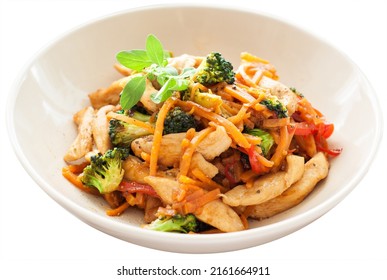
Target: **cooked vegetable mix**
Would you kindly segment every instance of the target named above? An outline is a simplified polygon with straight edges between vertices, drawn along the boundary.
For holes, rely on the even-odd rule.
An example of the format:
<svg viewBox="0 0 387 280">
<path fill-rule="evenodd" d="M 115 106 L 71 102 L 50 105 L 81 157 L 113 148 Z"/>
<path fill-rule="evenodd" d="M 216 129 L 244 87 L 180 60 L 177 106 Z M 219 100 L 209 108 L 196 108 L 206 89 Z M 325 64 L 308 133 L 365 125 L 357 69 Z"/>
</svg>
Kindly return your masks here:
<svg viewBox="0 0 387 280">
<path fill-rule="evenodd" d="M 163 46 L 156 36 L 148 35 L 144 50 L 121 51 L 117 55 L 116 69 L 124 76 L 109 86 L 89 94 L 90 105 L 75 114 L 73 118 L 79 133 L 64 156 L 66 164 L 62 171 L 63 176 L 80 190 L 103 197 L 111 208 L 106 211 L 109 216 L 121 215 L 129 206 L 144 210 L 144 228 L 159 231 L 185 233 L 230 232 L 248 229 L 250 219 L 264 219 L 285 211 L 302 202 L 318 183 L 328 175 L 330 158 L 340 154 L 342 149 L 332 149 L 327 143 L 334 130 L 334 125 L 327 122 L 323 114 L 312 106 L 303 94 L 280 83 L 275 67 L 270 62 L 249 53 L 242 52 L 240 65 L 236 68 L 219 52 L 212 52 L 204 56 L 187 55 L 173 56 Z"/>
</svg>

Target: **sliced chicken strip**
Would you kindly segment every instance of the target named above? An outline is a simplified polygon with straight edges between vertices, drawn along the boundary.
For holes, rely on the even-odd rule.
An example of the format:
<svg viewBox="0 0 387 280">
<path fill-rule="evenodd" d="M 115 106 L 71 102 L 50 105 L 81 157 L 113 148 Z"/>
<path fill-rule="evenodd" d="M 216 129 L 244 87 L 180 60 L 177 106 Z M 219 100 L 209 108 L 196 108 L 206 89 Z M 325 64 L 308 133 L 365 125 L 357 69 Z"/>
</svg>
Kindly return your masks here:
<svg viewBox="0 0 387 280">
<path fill-rule="evenodd" d="M 232 140 L 228 135 L 224 127 L 222 126 L 217 126 L 215 131 L 211 132 L 197 147 L 197 151 L 202 154 L 205 159 L 211 161 L 229 148 L 232 142 Z"/>
<path fill-rule="evenodd" d="M 287 163 L 287 171 L 280 171 L 275 173 L 271 173 L 260 177 L 254 182 L 252 187 L 248 188 L 244 185 L 240 185 L 232 189 L 223 195 L 223 202 L 228 205 L 233 206 L 245 206 L 258 204 L 269 200 L 279 195 L 301 178 L 304 172 L 304 158 L 299 156 L 290 155 L 286 157 Z"/>
<path fill-rule="evenodd" d="M 107 113 L 114 110 L 117 107 L 113 105 L 105 105 L 98 110 L 92 123 L 92 132 L 94 141 L 98 151 L 103 154 L 108 150 L 111 148 L 111 143 L 108 131 L 109 131 L 109 122 L 106 117 Z"/>
<path fill-rule="evenodd" d="M 144 178 L 148 176 L 149 176 L 150 170 L 148 165 L 147 165 L 138 158 L 134 156 L 130 155 L 129 155 L 127 159 L 123 161 L 122 167 L 124 170 L 124 178 L 129 181 L 134 181 L 139 183 L 146 184 L 147 183 Z M 178 171 L 177 169 L 169 169 L 171 170 L 162 171 L 158 171 L 157 176 L 164 177 L 172 178 L 176 178 Z"/>
<path fill-rule="evenodd" d="M 80 159 L 84 157 L 87 153 L 91 151 L 93 147 L 92 129 L 91 127 L 94 116 L 94 112 L 93 107 L 89 106 L 82 110 L 74 116 L 74 121 L 78 126 L 78 134 L 68 150 L 64 156 L 64 160 L 67 162 L 72 162 Z"/>
<path fill-rule="evenodd" d="M 153 188 L 157 193 L 163 202 L 167 205 L 171 205 L 175 202 L 174 199 L 175 195 L 179 193 L 180 191 L 179 183 L 176 179 L 170 178 L 152 176 L 148 176 L 144 178 L 144 181 L 148 184 L 153 187 Z"/>
<path fill-rule="evenodd" d="M 173 166 L 179 163 L 181 154 L 181 143 L 185 137 L 185 133 L 177 133 L 175 134 L 168 134 L 163 136 L 162 138 L 158 160 L 160 165 L 169 166 Z M 138 138 L 133 141 L 131 145 L 131 149 L 137 157 L 141 157 L 141 152 L 144 152 L 150 154 L 152 149 L 153 141 L 153 135 L 149 135 L 144 137 Z"/>
<path fill-rule="evenodd" d="M 119 103 L 120 95 L 121 92 L 124 87 L 130 78 L 131 76 L 127 77 L 125 77 L 115 81 L 107 88 L 103 88 L 99 89 L 96 91 L 89 94 L 89 99 L 93 108 L 98 109 L 106 105 L 116 105 Z"/>
<path fill-rule="evenodd" d="M 182 54 L 182 55 L 175 57 L 169 58 L 168 61 L 168 65 L 174 67 L 180 73 L 181 73 L 183 69 L 187 68 L 196 67 L 200 64 L 203 58 L 202 57 L 198 57 L 186 54 Z"/>
<path fill-rule="evenodd" d="M 243 224 L 240 218 L 236 212 L 232 208 L 225 204 L 219 199 L 206 203 L 203 208 L 196 213 L 194 213 L 197 218 L 202 221 L 215 227 L 224 232 L 230 232 L 241 231 L 245 229 Z"/>
<path fill-rule="evenodd" d="M 192 157 L 190 169 L 191 167 L 191 171 L 192 169 L 197 168 L 201 170 L 207 177 L 212 178 L 219 172 L 218 168 L 213 164 L 207 161 L 199 152 L 195 152 Z"/>
<path fill-rule="evenodd" d="M 280 195 L 264 203 L 257 205 L 250 206 L 246 209 L 248 216 L 257 219 L 261 219 L 268 218 L 291 208 L 302 202 L 313 190 L 319 181 L 323 180 L 328 175 L 329 167 L 329 163 L 324 154 L 321 152 L 317 154 L 305 164 L 305 171 L 303 177 L 297 182 Z"/>
<path fill-rule="evenodd" d="M 216 130 L 212 132 L 198 145 L 197 150 L 208 161 L 213 159 L 218 156 L 229 148 L 232 142 L 231 138 L 227 134 L 224 128 L 220 126 L 217 126 Z M 174 166 L 179 164 L 182 151 L 181 147 L 181 143 L 185 137 L 186 133 L 165 134 L 162 138 L 160 151 L 158 159 L 160 164 L 166 166 Z M 153 143 L 153 136 L 152 135 L 139 138 L 132 142 L 131 147 L 136 156 L 140 157 L 142 152 L 150 154 Z"/>
</svg>

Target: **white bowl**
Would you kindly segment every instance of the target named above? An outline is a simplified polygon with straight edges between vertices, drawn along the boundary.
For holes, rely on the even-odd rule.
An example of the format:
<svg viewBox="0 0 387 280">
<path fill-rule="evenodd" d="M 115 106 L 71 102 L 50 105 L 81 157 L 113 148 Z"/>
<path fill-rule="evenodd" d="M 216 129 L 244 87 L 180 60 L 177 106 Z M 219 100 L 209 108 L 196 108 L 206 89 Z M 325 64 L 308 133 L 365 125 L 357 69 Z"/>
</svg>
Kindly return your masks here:
<svg viewBox="0 0 387 280">
<path fill-rule="evenodd" d="M 301 228 L 323 215 L 344 198 L 364 176 L 377 150 L 382 132 L 381 116 L 374 92 L 360 70 L 344 55 L 325 42 L 295 26 L 274 18 L 247 10 L 188 5 L 177 6 L 150 7 L 125 11 L 99 19 L 69 32 L 42 50 L 27 67 L 11 92 L 8 104 L 8 128 L 16 154 L 27 171 L 40 187 L 62 206 L 79 218 L 94 227 L 106 233 L 129 242 L 152 248 L 169 251 L 192 253 L 204 253 L 236 250 L 262 244 L 280 238 Z M 120 217 L 110 217 L 105 214 L 105 205 L 103 201 L 81 192 L 62 177 L 61 169 L 65 164 L 62 157 L 77 133 L 72 121 L 73 113 L 88 104 L 88 93 L 108 84 L 119 76 L 112 67 L 117 52 L 124 49 L 143 48 L 146 36 L 150 33 L 157 35 L 166 48 L 177 54 L 186 53 L 204 55 L 211 51 L 219 51 L 237 66 L 240 52 L 247 51 L 270 60 L 276 67 L 283 82 L 298 89 L 335 124 L 336 131 L 330 140 L 332 144 L 343 148 L 343 153 L 332 161 L 329 177 L 303 202 L 293 209 L 261 222 L 251 222 L 251 229 L 241 232 L 210 235 L 188 235 L 156 232 L 140 228 L 142 214 L 136 210 L 130 210 Z M 247 24 L 249 32 L 241 32 Z M 224 21 L 230 17 L 234 21 Z"/>
</svg>

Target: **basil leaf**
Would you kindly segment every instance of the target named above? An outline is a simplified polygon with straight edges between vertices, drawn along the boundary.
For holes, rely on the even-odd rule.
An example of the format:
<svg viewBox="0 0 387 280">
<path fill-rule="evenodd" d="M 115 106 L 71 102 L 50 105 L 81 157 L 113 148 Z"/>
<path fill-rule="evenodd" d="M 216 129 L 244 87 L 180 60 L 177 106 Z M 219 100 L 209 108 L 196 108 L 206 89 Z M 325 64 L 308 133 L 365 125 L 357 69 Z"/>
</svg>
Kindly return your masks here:
<svg viewBox="0 0 387 280">
<path fill-rule="evenodd" d="M 151 99 L 154 103 L 158 104 L 166 100 L 171 96 L 172 96 L 172 92 L 171 87 L 172 89 L 176 82 L 174 79 L 168 79 L 157 93 L 151 95 Z"/>
<path fill-rule="evenodd" d="M 124 66 L 131 69 L 138 71 L 140 71 L 147 67 L 149 67 L 152 63 L 152 61 L 145 50 L 132 50 L 128 51 L 123 51 L 119 52 L 116 56 L 117 61 Z"/>
<path fill-rule="evenodd" d="M 192 76 L 193 75 L 194 75 L 197 70 L 198 69 L 196 69 L 192 67 L 187 67 L 189 68 L 185 68 L 181 71 L 183 72 L 178 76 L 182 78 L 187 78 Z"/>
<path fill-rule="evenodd" d="M 146 77 L 144 76 L 136 76 L 129 80 L 127 84 L 125 86 L 121 94 L 120 98 L 120 102 L 122 109 L 127 110 L 131 109 L 141 98 L 145 90 L 146 86 Z"/>
<path fill-rule="evenodd" d="M 189 84 L 189 80 L 187 79 L 174 79 L 174 84 L 169 87 L 170 90 L 180 91 L 185 90 L 188 88 Z"/>
<path fill-rule="evenodd" d="M 162 45 L 160 41 L 155 36 L 151 34 L 152 35 L 148 35 L 146 43 L 146 50 L 147 54 L 152 62 L 160 66 L 163 66 L 164 58 L 164 50 Z"/>
</svg>

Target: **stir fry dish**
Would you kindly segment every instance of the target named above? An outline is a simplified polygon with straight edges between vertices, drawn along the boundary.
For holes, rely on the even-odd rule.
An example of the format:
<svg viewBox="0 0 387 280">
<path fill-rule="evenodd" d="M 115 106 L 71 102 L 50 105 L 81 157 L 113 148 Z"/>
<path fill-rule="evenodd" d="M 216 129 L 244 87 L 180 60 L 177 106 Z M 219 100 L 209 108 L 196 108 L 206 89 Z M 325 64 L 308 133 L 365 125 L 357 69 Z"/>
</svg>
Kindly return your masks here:
<svg viewBox="0 0 387 280">
<path fill-rule="evenodd" d="M 327 141 L 334 131 L 334 125 L 326 120 L 323 114 L 313 106 L 302 93 L 281 83 L 275 67 L 267 60 L 246 52 L 240 53 L 240 64 L 235 68 L 220 52 L 212 52 L 204 56 L 185 54 L 174 56 L 164 49 L 157 37 L 151 34 L 147 36 L 145 48 L 119 52 L 116 56 L 117 62 L 114 66 L 123 77 L 89 94 L 90 105 L 75 113 L 73 118 L 78 134 L 64 156 L 65 165 L 62 170 L 63 176 L 79 189 L 92 195 L 101 196 L 108 205 L 107 216 L 117 216 L 133 208 L 142 209 L 144 213 L 143 228 L 160 231 L 186 233 L 212 233 L 241 231 L 249 228 L 249 221 L 265 219 L 287 210 L 299 204 L 329 172 L 329 160 L 340 154 L 341 150 L 331 148 Z"/>
</svg>

